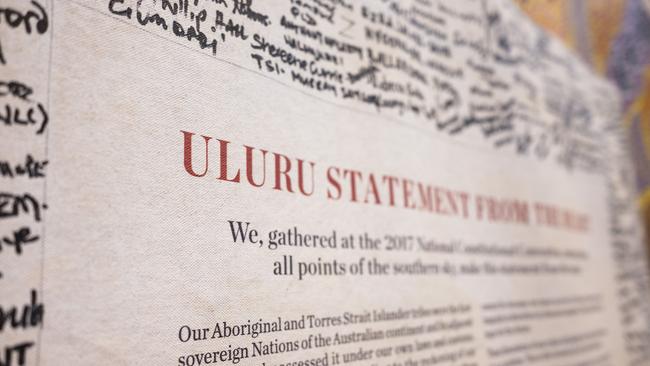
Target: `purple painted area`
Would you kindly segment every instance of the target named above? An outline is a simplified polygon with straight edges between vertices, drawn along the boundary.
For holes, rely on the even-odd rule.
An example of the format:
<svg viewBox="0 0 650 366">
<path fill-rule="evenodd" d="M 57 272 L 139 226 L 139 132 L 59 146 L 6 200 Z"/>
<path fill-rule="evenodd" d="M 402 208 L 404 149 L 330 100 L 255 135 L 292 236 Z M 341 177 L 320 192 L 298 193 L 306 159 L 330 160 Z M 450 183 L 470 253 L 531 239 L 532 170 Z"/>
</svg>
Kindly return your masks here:
<svg viewBox="0 0 650 366">
<path fill-rule="evenodd" d="M 617 84 L 623 95 L 623 106 L 626 110 L 635 99 L 643 86 L 643 72 L 650 62 L 650 18 L 641 0 L 628 0 L 626 6 L 623 23 L 620 30 L 612 46 L 608 66 L 607 75 Z"/>
</svg>

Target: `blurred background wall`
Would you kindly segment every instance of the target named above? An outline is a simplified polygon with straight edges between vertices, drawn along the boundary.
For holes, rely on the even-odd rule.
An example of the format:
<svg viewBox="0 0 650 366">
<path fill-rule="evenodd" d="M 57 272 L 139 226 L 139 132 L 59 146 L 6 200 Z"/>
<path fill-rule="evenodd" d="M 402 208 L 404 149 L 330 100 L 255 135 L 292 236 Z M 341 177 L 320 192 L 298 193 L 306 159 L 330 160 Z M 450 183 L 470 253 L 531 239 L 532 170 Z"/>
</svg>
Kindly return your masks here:
<svg viewBox="0 0 650 366">
<path fill-rule="evenodd" d="M 637 187 L 639 194 L 639 206 L 645 220 L 646 233 L 650 233 L 650 0 L 515 0 L 522 9 L 537 23 L 561 39 L 598 73 L 607 77 L 620 88 L 622 95 L 622 107 L 625 113 L 623 122 L 628 129 L 630 140 L 630 149 L 637 168 Z"/>
</svg>

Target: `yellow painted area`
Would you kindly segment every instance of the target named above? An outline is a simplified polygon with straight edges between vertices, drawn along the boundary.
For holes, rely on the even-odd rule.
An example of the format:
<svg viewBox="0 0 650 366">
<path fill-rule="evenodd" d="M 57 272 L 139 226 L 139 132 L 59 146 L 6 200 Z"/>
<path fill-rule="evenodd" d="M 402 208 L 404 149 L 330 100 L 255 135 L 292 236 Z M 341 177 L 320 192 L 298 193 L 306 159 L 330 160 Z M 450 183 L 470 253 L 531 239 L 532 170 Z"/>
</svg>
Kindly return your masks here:
<svg viewBox="0 0 650 366">
<path fill-rule="evenodd" d="M 650 189 L 646 189 L 639 197 L 639 207 L 641 208 L 641 212 L 647 212 L 649 207 L 650 207 Z"/>
<path fill-rule="evenodd" d="M 612 45 L 615 41 L 623 22 L 625 6 L 629 0 L 583 0 L 586 7 L 585 20 L 592 64 L 595 70 L 602 75 L 606 73 Z M 575 48 L 577 37 L 574 31 L 569 6 L 569 0 L 514 0 L 538 25 L 562 39 L 569 48 Z M 642 155 L 636 163 L 650 165 L 650 60 L 647 61 L 644 77 L 644 86 L 633 103 L 626 111 L 622 122 L 631 134 L 641 134 L 632 136 L 641 141 L 643 146 L 642 151 L 636 151 L 636 155 Z M 638 202 L 650 232 L 650 185 L 644 187 L 638 198 Z M 639 121 L 633 125 L 632 121 Z"/>
<path fill-rule="evenodd" d="M 618 33 L 623 17 L 626 0 L 589 0 L 584 2 L 586 7 L 586 23 L 588 31 L 594 69 L 601 74 L 605 74 L 611 44 Z M 577 41 L 572 24 L 568 0 L 516 0 L 516 2 L 528 16 L 539 25 L 560 38 L 569 48 L 574 48 Z"/>
</svg>

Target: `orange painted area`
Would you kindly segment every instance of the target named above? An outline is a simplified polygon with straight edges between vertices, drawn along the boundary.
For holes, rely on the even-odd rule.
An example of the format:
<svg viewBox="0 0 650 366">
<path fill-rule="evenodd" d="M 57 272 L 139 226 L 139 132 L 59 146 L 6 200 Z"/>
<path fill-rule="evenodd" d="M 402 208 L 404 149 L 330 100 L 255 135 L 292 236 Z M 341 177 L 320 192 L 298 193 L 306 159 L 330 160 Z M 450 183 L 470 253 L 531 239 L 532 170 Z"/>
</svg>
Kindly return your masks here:
<svg viewBox="0 0 650 366">
<path fill-rule="evenodd" d="M 597 72 L 604 74 L 607 67 L 607 62 L 611 45 L 619 30 L 622 22 L 626 0 L 590 0 L 585 2 L 587 6 L 587 24 L 589 28 L 590 42 L 593 65 Z"/>
<path fill-rule="evenodd" d="M 576 40 L 572 25 L 571 25 L 569 13 L 569 1 L 561 0 L 516 0 L 515 2 L 520 6 L 522 10 L 540 26 L 558 37 L 567 44 L 570 48 L 574 48 Z"/>
<path fill-rule="evenodd" d="M 634 103 L 630 107 L 625 117 L 625 123 L 628 128 L 632 129 L 632 133 L 640 134 L 644 149 L 643 150 L 644 159 L 637 161 L 637 164 L 650 162 L 650 66 L 647 66 L 645 74 L 645 81 L 643 89 Z M 646 187 L 644 192 L 640 193 L 639 202 L 643 211 L 650 211 L 650 187 Z M 635 129 L 631 122 L 636 120 L 638 124 Z"/>
</svg>

